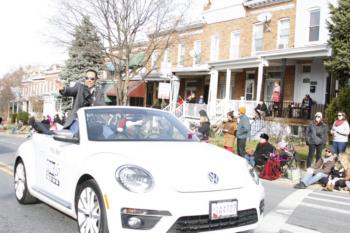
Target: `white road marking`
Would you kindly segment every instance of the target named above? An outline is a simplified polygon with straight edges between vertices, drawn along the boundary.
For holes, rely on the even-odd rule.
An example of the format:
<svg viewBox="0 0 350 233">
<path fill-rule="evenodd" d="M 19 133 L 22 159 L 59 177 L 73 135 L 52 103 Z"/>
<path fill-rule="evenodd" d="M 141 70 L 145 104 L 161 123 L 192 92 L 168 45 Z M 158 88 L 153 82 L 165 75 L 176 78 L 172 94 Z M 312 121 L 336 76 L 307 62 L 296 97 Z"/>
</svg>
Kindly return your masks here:
<svg viewBox="0 0 350 233">
<path fill-rule="evenodd" d="M 336 212 L 338 213 L 350 215 L 350 211 L 340 209 L 336 208 L 328 207 L 329 206 L 324 206 L 316 204 L 305 203 L 301 203 L 300 206 L 304 206 L 313 208 L 320 209 L 328 211 Z"/>
<path fill-rule="evenodd" d="M 314 231 L 316 230 L 309 229 L 294 225 L 289 224 L 285 224 L 283 227 L 283 230 L 297 233 L 321 233 L 318 231 Z"/>
<path fill-rule="evenodd" d="M 349 199 L 347 202 L 339 201 L 332 200 L 328 199 L 320 198 L 309 196 L 306 198 L 308 199 L 320 201 L 327 202 L 335 204 L 345 205 L 350 206 L 350 203 L 348 203 Z"/>
<path fill-rule="evenodd" d="M 286 226 L 287 226 L 286 222 L 291 215 L 298 206 L 298 205 L 302 203 L 303 199 L 307 197 L 313 191 L 306 189 L 301 189 L 291 194 L 281 202 L 281 203 L 265 216 L 255 231 L 257 233 L 274 233 L 278 232 Z M 309 229 L 305 229 L 304 233 L 311 232 L 317 232 L 315 231 L 306 231 Z M 299 230 L 294 232 L 300 232 L 301 227 L 298 227 Z"/>
<path fill-rule="evenodd" d="M 321 193 L 315 192 L 311 194 L 313 195 L 309 197 L 314 197 L 315 195 L 318 196 L 322 196 L 330 198 L 343 199 L 347 201 L 348 203 L 350 200 L 350 196 L 348 197 L 336 195 L 335 194 L 323 193 Z"/>
<path fill-rule="evenodd" d="M 18 143 L 6 141 L 7 140 L 0 140 L 0 142 L 4 143 L 4 145 L 9 144 L 14 145 L 18 145 Z"/>
<path fill-rule="evenodd" d="M 13 168 L 10 166 L 4 163 L 0 162 L 0 171 L 2 171 L 7 174 L 11 176 L 13 176 Z"/>
</svg>

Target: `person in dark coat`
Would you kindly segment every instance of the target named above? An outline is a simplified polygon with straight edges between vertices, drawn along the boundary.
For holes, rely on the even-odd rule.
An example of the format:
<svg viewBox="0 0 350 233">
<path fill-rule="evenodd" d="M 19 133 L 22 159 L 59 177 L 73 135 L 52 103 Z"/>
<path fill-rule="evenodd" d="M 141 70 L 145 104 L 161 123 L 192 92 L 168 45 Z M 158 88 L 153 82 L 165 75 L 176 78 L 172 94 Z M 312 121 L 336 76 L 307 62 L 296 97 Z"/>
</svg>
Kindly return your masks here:
<svg viewBox="0 0 350 233">
<path fill-rule="evenodd" d="M 322 117 L 322 113 L 318 111 L 315 115 L 315 120 L 307 127 L 306 134 L 306 144 L 308 145 L 309 149 L 308 155 L 307 158 L 307 167 L 310 167 L 312 163 L 313 157 L 316 150 L 316 161 L 317 161 L 321 158 L 321 154 L 323 149 L 326 144 L 326 138 L 328 130 L 328 129 L 327 125 L 323 122 Z"/>
<path fill-rule="evenodd" d="M 275 151 L 275 147 L 271 144 L 269 142 L 269 137 L 266 133 L 262 133 L 260 136 L 260 140 L 256 147 L 256 148 L 253 155 L 255 162 L 255 164 L 261 166 L 265 165 L 266 162 L 271 153 L 272 153 Z"/>
<path fill-rule="evenodd" d="M 302 116 L 307 119 L 310 119 L 311 115 L 311 110 L 313 103 L 313 101 L 311 97 L 308 94 L 303 98 L 301 107 L 302 109 Z"/>
<path fill-rule="evenodd" d="M 80 108 L 90 106 L 96 106 L 105 105 L 104 99 L 104 95 L 103 90 L 96 86 L 97 76 L 97 71 L 92 69 L 88 69 L 85 74 L 84 83 L 78 82 L 72 87 L 63 87 L 61 83 L 59 83 L 59 93 L 63 96 L 70 97 L 74 97 L 72 110 L 69 112 L 63 128 L 68 128 L 75 133 L 79 132 L 78 131 L 77 112 Z"/>
<path fill-rule="evenodd" d="M 199 111 L 200 119 L 200 125 L 198 129 L 198 133 L 199 131 L 202 135 L 201 141 L 202 140 L 208 140 L 209 138 L 210 127 L 210 123 L 209 118 L 205 110 L 201 110 Z"/>
<path fill-rule="evenodd" d="M 264 103 L 266 102 L 260 101 L 258 105 L 254 108 L 256 109 L 254 109 L 259 119 L 260 119 L 264 118 L 267 114 L 268 110 L 266 104 Z"/>
</svg>

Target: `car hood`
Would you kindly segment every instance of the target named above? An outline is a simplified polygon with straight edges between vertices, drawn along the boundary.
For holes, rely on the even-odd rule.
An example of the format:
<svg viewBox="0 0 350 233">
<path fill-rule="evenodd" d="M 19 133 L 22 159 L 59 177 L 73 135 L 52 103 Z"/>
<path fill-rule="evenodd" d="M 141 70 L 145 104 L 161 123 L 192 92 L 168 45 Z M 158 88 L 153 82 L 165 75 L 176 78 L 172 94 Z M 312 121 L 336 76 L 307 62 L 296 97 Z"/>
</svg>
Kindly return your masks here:
<svg viewBox="0 0 350 233">
<path fill-rule="evenodd" d="M 216 146 L 207 143 L 191 142 L 145 142 L 119 143 L 113 143 L 113 151 L 107 152 L 112 155 L 108 157 L 116 163 L 120 165 L 127 164 L 132 164 L 142 167 L 150 172 L 154 178 L 155 187 L 172 189 L 178 192 L 201 192 L 225 190 L 242 188 L 247 182 L 249 176 L 245 159 Z M 106 145 L 111 143 L 107 143 L 104 147 L 106 153 L 110 147 Z M 120 164 L 121 160 L 125 163 Z M 108 161 L 109 164 L 114 162 Z"/>
</svg>

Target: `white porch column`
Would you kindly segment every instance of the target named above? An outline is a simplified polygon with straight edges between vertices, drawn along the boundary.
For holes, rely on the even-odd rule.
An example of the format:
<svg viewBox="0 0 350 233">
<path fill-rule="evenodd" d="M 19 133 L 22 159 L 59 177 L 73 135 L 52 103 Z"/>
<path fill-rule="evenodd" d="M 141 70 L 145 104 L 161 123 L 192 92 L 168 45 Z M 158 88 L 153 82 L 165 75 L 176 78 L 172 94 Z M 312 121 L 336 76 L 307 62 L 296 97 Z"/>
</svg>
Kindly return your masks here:
<svg viewBox="0 0 350 233">
<path fill-rule="evenodd" d="M 216 102 L 217 96 L 218 78 L 218 71 L 216 70 L 212 70 L 211 73 L 210 81 L 209 96 L 208 102 L 209 104 L 208 108 L 209 112 L 208 113 L 210 118 L 214 117 L 216 114 Z"/>
<path fill-rule="evenodd" d="M 174 75 L 172 75 L 170 79 L 171 87 L 170 104 L 170 111 L 173 112 L 175 111 L 178 98 L 179 94 L 180 81 L 178 77 Z"/>
<path fill-rule="evenodd" d="M 261 61 L 258 67 L 258 73 L 257 86 L 257 90 L 256 101 L 259 102 L 261 97 L 262 88 L 263 78 L 263 74 L 264 60 L 261 60 Z"/>
<path fill-rule="evenodd" d="M 226 74 L 226 83 L 225 100 L 226 104 L 225 105 L 225 111 L 228 112 L 229 110 L 229 103 L 231 92 L 231 69 L 227 69 Z"/>
</svg>

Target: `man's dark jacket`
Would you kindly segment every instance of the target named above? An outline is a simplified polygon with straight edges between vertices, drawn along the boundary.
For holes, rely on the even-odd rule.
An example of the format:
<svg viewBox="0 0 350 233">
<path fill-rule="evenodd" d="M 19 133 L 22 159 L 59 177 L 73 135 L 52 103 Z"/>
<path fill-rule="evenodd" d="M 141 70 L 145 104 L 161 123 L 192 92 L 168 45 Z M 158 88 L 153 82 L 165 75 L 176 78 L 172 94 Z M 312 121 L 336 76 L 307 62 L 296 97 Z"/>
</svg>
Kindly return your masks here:
<svg viewBox="0 0 350 233">
<path fill-rule="evenodd" d="M 64 128 L 69 128 L 69 127 L 77 117 L 77 112 L 80 108 L 90 106 L 98 106 L 105 105 L 104 99 L 104 95 L 103 90 L 95 86 L 95 91 L 91 94 L 87 86 L 79 82 L 78 82 L 72 87 L 65 87 L 62 91 L 61 89 L 60 94 L 63 96 L 70 97 L 74 97 L 72 109 L 69 113 L 64 125 Z"/>
<path fill-rule="evenodd" d="M 258 143 L 256 147 L 256 149 L 253 156 L 254 156 L 256 164 L 259 165 L 263 165 L 266 163 L 267 159 L 270 155 L 271 152 L 272 154 L 275 150 L 275 147 L 271 144 L 268 142 L 264 143 Z"/>
</svg>

